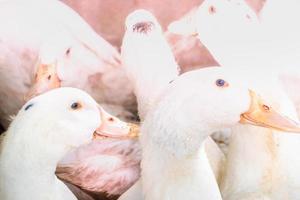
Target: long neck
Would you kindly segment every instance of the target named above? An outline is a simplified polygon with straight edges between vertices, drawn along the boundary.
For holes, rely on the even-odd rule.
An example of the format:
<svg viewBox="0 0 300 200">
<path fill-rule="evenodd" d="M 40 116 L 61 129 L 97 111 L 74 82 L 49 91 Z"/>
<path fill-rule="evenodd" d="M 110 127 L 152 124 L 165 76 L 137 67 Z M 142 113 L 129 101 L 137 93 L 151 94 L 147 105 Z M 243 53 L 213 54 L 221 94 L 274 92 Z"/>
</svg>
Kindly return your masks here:
<svg viewBox="0 0 300 200">
<path fill-rule="evenodd" d="M 290 170 L 284 166 L 288 163 L 294 163 L 291 157 L 286 157 L 290 155 L 294 156 L 291 149 L 294 149 L 289 141 L 284 139 L 289 137 L 289 133 L 276 133 L 279 131 L 274 131 L 267 129 L 247 125 L 239 125 L 233 129 L 233 134 L 230 142 L 225 171 L 221 189 L 224 199 L 236 200 L 245 197 L 256 194 L 262 196 L 267 194 L 269 199 L 289 199 L 284 196 L 287 194 L 287 175 Z M 277 79 L 275 79 L 273 83 L 269 76 L 268 80 L 269 84 L 266 84 L 264 89 L 260 87 L 260 94 L 267 96 L 273 101 L 270 102 L 273 107 L 281 113 L 297 121 L 296 113 L 293 105 L 288 98 L 285 93 L 278 84 Z M 286 160 L 282 160 L 282 158 L 287 158 Z M 290 151 L 284 151 L 288 149 Z"/>
<path fill-rule="evenodd" d="M 41 134 L 35 134 L 34 139 L 31 133 L 20 131 L 16 131 L 12 130 L 8 132 L 3 144 L 3 149 L 1 153 L 1 164 L 0 171 L 2 179 L 0 182 L 3 190 L 6 191 L 1 194 L 4 195 L 8 195 L 9 199 L 31 198 L 35 199 L 40 198 L 45 199 L 51 197 L 54 199 L 59 199 L 65 195 L 69 197 L 69 199 L 73 199 L 73 196 L 63 183 L 56 178 L 55 173 L 56 166 L 58 162 L 65 153 L 66 149 L 60 145 L 47 144 L 45 141 L 47 136 L 42 137 Z"/>
<path fill-rule="evenodd" d="M 248 125 L 238 125 L 232 129 L 232 137 L 230 142 L 225 171 L 221 186 L 221 189 L 224 199 L 240 199 L 242 194 L 246 195 L 246 196 L 254 193 L 267 194 L 272 194 L 278 187 L 282 180 L 281 179 L 280 168 L 278 160 L 277 143 L 273 136 L 272 130 Z"/>
<path fill-rule="evenodd" d="M 181 157 L 177 157 L 162 149 L 154 144 L 152 144 L 143 149 L 142 172 L 142 179 L 144 196 L 146 200 L 156 199 L 161 200 L 170 199 L 174 200 L 185 199 L 195 200 L 200 198 L 205 199 L 220 200 L 221 197 L 217 183 L 215 179 L 204 150 L 204 146 L 194 153 L 190 155 Z"/>
<path fill-rule="evenodd" d="M 145 116 L 149 109 L 157 98 L 171 81 L 175 79 L 178 75 L 179 71 L 177 70 L 179 69 L 170 48 L 165 40 L 162 35 L 156 35 L 154 32 L 153 35 L 135 37 L 131 35 L 127 35 L 128 39 L 124 41 L 122 48 L 122 55 L 125 66 L 130 79 L 133 84 L 136 97 L 137 97 L 139 114 L 142 120 L 143 120 Z M 136 49 L 133 52 L 132 48 Z"/>
<path fill-rule="evenodd" d="M 204 149 L 204 142 L 203 133 L 209 131 L 207 127 L 198 123 L 191 120 L 189 122 L 183 122 L 180 112 L 174 113 L 174 107 L 176 103 L 172 102 L 168 99 L 163 99 L 158 105 L 154 111 L 149 113 L 143 124 L 142 131 L 141 142 L 143 150 L 142 159 L 142 176 L 144 196 L 146 200 L 154 199 L 158 200 L 173 199 L 171 200 L 188 199 L 199 199 L 199 198 L 216 200 L 221 198 L 218 186 L 215 178 L 206 156 Z M 192 125 L 197 123 L 197 127 Z M 164 106 L 168 103 L 168 107 Z M 193 138 L 188 137 L 193 135 Z"/>
</svg>

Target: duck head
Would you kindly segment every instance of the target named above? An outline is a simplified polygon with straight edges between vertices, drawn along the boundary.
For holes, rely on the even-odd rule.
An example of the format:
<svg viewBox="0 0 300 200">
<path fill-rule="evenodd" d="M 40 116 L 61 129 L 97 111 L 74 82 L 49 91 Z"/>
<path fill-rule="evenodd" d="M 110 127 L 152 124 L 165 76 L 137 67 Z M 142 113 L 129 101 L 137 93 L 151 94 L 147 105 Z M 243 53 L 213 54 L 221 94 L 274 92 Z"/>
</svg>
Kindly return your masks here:
<svg viewBox="0 0 300 200">
<path fill-rule="evenodd" d="M 237 33 L 233 34 L 234 32 L 239 31 L 249 31 L 249 27 L 258 23 L 258 18 L 254 11 L 249 7 L 245 1 L 241 0 L 224 1 L 220 0 L 206 0 L 197 8 L 192 9 L 190 12 L 180 19 L 171 23 L 168 27 L 168 30 L 173 33 L 185 35 L 199 35 L 201 41 L 203 41 L 206 46 L 205 39 L 211 41 L 212 39 L 208 36 L 220 36 L 218 37 L 212 37 L 213 39 L 217 39 L 218 41 L 224 37 L 228 38 L 233 39 L 232 33 L 235 37 L 239 35 Z M 242 35 L 241 38 L 245 38 Z"/>
<path fill-rule="evenodd" d="M 168 148 L 176 152 L 180 150 L 186 153 L 192 151 L 196 151 L 207 136 L 216 131 L 226 128 L 230 128 L 241 123 L 287 131 L 300 133 L 300 124 L 279 113 L 268 104 L 267 101 L 262 99 L 256 91 L 251 88 L 249 81 L 244 81 L 243 77 L 236 74 L 227 68 L 214 67 L 197 70 L 185 73 L 173 81 L 162 96 L 156 108 L 152 110 L 146 119 L 142 132 L 146 132 L 145 137 L 149 134 L 153 136 L 152 139 L 163 147 Z M 163 131 L 165 134 L 155 134 Z"/>
<path fill-rule="evenodd" d="M 33 80 L 33 84 L 25 96 L 25 100 L 28 100 L 33 97 L 39 95 L 52 89 L 64 86 L 69 86 L 81 88 L 88 81 L 88 77 L 95 74 L 104 72 L 112 66 L 116 67 L 119 63 L 119 59 L 112 52 L 110 64 L 108 57 L 104 58 L 100 56 L 98 51 L 94 49 L 84 42 L 76 38 L 73 38 L 64 32 L 60 35 L 49 37 L 46 43 L 42 44 L 39 51 L 39 56 L 35 69 L 35 76 Z M 110 52 L 111 48 L 106 51 Z M 102 48 L 106 50 L 106 47 Z"/>
<path fill-rule="evenodd" d="M 145 34 L 149 34 L 153 32 L 157 31 L 161 33 L 162 31 L 161 27 L 157 21 L 157 20 L 153 15 L 153 14 L 146 10 L 140 9 L 129 14 L 126 19 L 125 24 L 126 31 L 133 34 L 141 34 L 141 35 Z"/>
<path fill-rule="evenodd" d="M 39 133 L 40 137 L 48 140 L 55 144 L 66 147 L 64 148 L 76 147 L 89 142 L 93 139 L 96 139 L 105 137 L 126 138 L 130 135 L 136 137 L 131 134 L 137 131 L 136 126 L 132 124 L 128 124 L 109 114 L 100 106 L 97 103 L 94 99 L 85 92 L 74 88 L 63 88 L 55 89 L 33 98 L 25 104 L 18 114 L 13 123 L 16 124 L 22 124 L 21 130 L 31 133 Z"/>
</svg>

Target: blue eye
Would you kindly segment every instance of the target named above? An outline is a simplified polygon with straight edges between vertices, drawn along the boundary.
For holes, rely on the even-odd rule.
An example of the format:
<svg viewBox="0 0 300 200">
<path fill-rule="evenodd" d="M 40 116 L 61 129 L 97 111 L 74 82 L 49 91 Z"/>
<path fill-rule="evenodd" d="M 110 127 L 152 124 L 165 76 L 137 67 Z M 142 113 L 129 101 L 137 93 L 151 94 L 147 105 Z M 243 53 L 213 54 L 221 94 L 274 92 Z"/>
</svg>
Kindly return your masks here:
<svg viewBox="0 0 300 200">
<path fill-rule="evenodd" d="M 26 111 L 34 105 L 32 102 L 31 104 L 27 105 L 24 110 Z"/>
<path fill-rule="evenodd" d="M 219 80 L 216 80 L 216 85 L 219 87 L 223 87 L 228 86 L 228 84 L 225 80 L 221 79 L 217 79 Z"/>
</svg>

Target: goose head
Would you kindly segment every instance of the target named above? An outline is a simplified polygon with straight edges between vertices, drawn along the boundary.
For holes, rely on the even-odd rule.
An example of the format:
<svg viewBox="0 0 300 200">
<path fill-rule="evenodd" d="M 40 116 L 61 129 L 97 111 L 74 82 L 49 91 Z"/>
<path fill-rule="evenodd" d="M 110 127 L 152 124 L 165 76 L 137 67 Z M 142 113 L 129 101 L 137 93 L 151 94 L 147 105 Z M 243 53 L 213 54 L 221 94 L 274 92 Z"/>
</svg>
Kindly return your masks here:
<svg viewBox="0 0 300 200">
<path fill-rule="evenodd" d="M 132 131 L 131 125 L 128 124 L 105 112 L 103 108 L 97 104 L 93 98 L 85 92 L 74 88 L 58 88 L 33 98 L 24 105 L 15 118 L 9 130 L 13 134 L 21 131 L 27 133 L 22 136 L 26 140 L 31 140 L 43 143 L 50 143 L 51 149 L 59 149 L 64 152 L 72 148 L 75 148 L 99 137 L 127 137 L 127 134 Z"/>
<path fill-rule="evenodd" d="M 146 145 L 149 141 L 148 135 L 152 137 L 151 141 L 159 144 L 162 148 L 166 148 L 174 153 L 187 154 L 191 152 L 197 151 L 199 147 L 207 136 L 214 132 L 225 128 L 229 128 L 239 124 L 248 124 L 293 132 L 300 132 L 300 125 L 296 122 L 284 116 L 275 110 L 252 89 L 248 81 L 244 81 L 242 77 L 235 74 L 225 68 L 213 67 L 215 68 L 207 68 L 193 71 L 183 74 L 170 84 L 156 107 L 149 114 L 144 123 L 142 132 L 148 132 L 142 135 L 142 139 Z"/>
</svg>

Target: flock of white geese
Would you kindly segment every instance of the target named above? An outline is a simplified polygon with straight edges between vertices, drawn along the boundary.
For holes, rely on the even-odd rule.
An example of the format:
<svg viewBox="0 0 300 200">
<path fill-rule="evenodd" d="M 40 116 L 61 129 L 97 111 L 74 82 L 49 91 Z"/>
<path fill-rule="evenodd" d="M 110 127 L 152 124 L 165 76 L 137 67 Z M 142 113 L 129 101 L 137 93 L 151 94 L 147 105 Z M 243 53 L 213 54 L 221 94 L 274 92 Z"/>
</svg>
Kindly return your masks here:
<svg viewBox="0 0 300 200">
<path fill-rule="evenodd" d="M 300 200 L 300 125 L 297 111 L 300 107 L 299 83 L 300 77 L 300 41 L 296 26 L 286 23 L 297 15 L 280 16 L 281 21 L 272 13 L 278 8 L 283 9 L 281 1 L 268 1 L 259 19 L 242 0 L 207 0 L 181 19 L 170 24 L 169 31 L 179 34 L 197 36 L 222 67 L 214 66 L 180 74 L 180 69 L 164 36 L 162 28 L 156 18 L 147 10 L 136 10 L 127 16 L 125 24 L 126 29 L 121 49 L 121 54 L 95 32 L 79 15 L 57 0 L 2 0 L 0 6 L 0 120 L 6 131 L 1 136 L 0 163 L 0 200 L 91 200 L 95 199 L 154 200 Z M 215 132 L 229 139 L 226 151 L 220 148 L 211 137 Z M 299 1 L 289 0 L 288 8 L 296 10 Z M 137 111 L 141 125 L 135 124 Z"/>
</svg>

